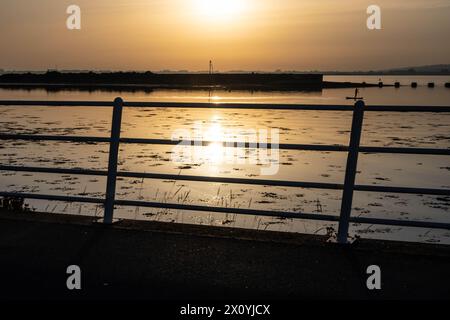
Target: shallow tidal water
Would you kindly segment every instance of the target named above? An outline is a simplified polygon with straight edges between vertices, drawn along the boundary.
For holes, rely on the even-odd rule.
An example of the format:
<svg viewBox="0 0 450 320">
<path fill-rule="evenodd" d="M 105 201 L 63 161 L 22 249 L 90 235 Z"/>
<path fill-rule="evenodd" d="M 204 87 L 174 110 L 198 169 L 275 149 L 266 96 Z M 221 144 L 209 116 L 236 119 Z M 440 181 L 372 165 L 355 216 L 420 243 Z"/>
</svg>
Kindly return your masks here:
<svg viewBox="0 0 450 320">
<path fill-rule="evenodd" d="M 279 130 L 280 143 L 323 144 L 348 144 L 351 116 L 350 112 L 308 111 L 281 111 L 214 109 L 124 108 L 122 137 L 170 139 L 179 132 L 191 132 L 193 127 L 200 127 L 207 137 L 220 140 L 229 132 L 237 134 L 254 130 Z M 344 183 L 346 153 L 280 150 L 277 165 L 279 169 L 275 175 L 265 176 L 261 174 L 262 164 L 254 164 L 244 160 L 254 158 L 255 149 L 224 158 L 225 148 L 211 146 L 203 148 L 203 158 L 173 162 L 173 146 L 121 144 L 119 170 L 176 174 L 337 183 Z M 119 178 L 117 192 L 118 199 L 139 200 L 269 210 L 314 213 L 322 215 L 339 215 L 341 191 L 196 182 Z M 353 94 L 353 89 L 332 89 L 319 92 L 251 92 L 159 90 L 151 92 L 92 92 L 64 91 L 51 93 L 41 90 L 0 90 L 0 99 L 47 100 L 111 100 L 118 95 L 129 101 L 224 102 L 338 104 L 349 104 L 345 97 Z M 111 124 L 111 110 L 106 108 L 10 107 L 2 107 L 0 109 L 0 133 L 9 133 L 98 136 L 108 136 Z M 362 146 L 388 146 L 450 148 L 450 114 L 433 114 L 368 112 L 365 116 Z M 450 188 L 450 162 L 448 156 L 397 155 L 361 154 L 358 167 L 357 184 L 412 187 Z M 96 144 L 53 142 L 0 141 L 0 163 L 4 165 L 19 165 L 107 170 L 108 144 Z M 337 224 L 310 221 L 170 210 L 123 207 L 115 211 L 116 217 L 239 227 L 281 231 L 325 234 L 328 226 L 337 231 Z M 434 196 L 355 192 L 352 215 L 380 218 L 450 222 L 450 197 Z M 104 197 L 105 178 L 1 171 L 0 188 L 5 191 L 12 191 Z M 444 79 L 435 79 L 438 88 L 369 88 L 361 91 L 367 104 L 408 105 L 450 105 L 450 90 L 443 87 Z M 350 233 L 363 237 L 427 242 L 450 243 L 450 231 L 354 224 Z M 29 200 L 29 205 L 39 211 L 56 212 L 102 216 L 102 208 L 95 205 Z M 405 83 L 415 80 L 404 78 Z"/>
</svg>

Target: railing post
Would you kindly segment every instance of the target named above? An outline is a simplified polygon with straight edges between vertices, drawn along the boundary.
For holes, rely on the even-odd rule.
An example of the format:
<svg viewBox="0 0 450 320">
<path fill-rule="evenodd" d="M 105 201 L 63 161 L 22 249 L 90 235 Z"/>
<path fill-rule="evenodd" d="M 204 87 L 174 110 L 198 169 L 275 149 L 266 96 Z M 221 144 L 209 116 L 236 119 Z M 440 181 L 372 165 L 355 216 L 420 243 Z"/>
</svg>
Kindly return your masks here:
<svg viewBox="0 0 450 320">
<path fill-rule="evenodd" d="M 109 155 L 108 174 L 107 178 L 106 197 L 105 201 L 104 224 L 112 224 L 113 220 L 114 210 L 114 206 L 116 190 L 116 184 L 118 161 L 121 127 L 122 114 L 123 104 L 123 100 L 120 98 L 116 98 L 114 101 L 112 121 L 110 146 Z"/>
<path fill-rule="evenodd" d="M 343 194 L 342 199 L 338 234 L 337 239 L 338 243 L 344 244 L 347 243 L 350 216 L 351 216 L 352 205 L 357 166 L 361 135 L 364 115 L 364 111 L 365 103 L 362 101 L 357 101 L 353 113 L 352 126 L 350 140 L 349 151 L 347 161 L 345 179 Z"/>
</svg>

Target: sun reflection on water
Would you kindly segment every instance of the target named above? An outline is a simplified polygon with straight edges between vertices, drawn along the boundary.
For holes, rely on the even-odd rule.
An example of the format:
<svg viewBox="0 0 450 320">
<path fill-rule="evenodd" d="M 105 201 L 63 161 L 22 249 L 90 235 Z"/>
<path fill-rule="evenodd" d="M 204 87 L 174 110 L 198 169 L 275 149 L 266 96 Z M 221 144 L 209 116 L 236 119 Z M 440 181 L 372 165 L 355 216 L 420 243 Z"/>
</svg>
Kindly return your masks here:
<svg viewBox="0 0 450 320">
<path fill-rule="evenodd" d="M 204 134 L 204 140 L 212 142 L 206 147 L 206 161 L 212 165 L 211 168 L 214 172 L 217 171 L 218 167 L 224 160 L 224 148 L 222 142 L 226 140 L 223 127 L 220 123 L 220 116 L 216 115 L 211 118 L 211 124 Z"/>
</svg>

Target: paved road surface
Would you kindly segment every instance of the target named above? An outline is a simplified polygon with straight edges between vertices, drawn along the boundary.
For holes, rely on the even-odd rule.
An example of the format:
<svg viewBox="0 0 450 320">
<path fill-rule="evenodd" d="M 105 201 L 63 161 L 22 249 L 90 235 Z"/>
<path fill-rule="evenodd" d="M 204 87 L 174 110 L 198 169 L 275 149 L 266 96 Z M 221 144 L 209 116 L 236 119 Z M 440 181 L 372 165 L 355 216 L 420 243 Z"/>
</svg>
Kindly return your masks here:
<svg viewBox="0 0 450 320">
<path fill-rule="evenodd" d="M 200 227 L 124 221 L 113 227 L 106 227 L 92 224 L 89 218 L 43 215 L 4 214 L 0 215 L 0 267 L 1 273 L 0 299 L 28 298 L 33 299 L 104 299 L 108 298 L 143 299 L 242 299 L 355 298 L 360 299 L 377 298 L 450 298 L 450 250 L 448 246 L 412 245 L 389 242 L 366 241 L 347 247 L 324 243 L 324 238 L 318 237 L 204 227 Z M 73 264 L 80 265 L 82 272 L 82 290 L 77 292 L 68 291 L 66 287 L 66 267 Z M 366 289 L 366 267 L 373 264 L 380 265 L 382 272 L 382 290 L 375 292 Z"/>
</svg>

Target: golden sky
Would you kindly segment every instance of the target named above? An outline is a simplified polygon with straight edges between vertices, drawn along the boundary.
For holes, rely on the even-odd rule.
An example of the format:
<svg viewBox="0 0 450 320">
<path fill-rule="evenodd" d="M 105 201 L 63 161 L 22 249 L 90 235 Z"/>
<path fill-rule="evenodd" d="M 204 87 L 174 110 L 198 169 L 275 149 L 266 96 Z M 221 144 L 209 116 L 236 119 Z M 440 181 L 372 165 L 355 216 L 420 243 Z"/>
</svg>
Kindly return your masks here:
<svg viewBox="0 0 450 320">
<path fill-rule="evenodd" d="M 392 67 L 449 63 L 450 51 L 450 0 L 206 0 L 0 0 L 0 69 L 43 70 L 50 68 L 68 69 L 161 70 L 207 70 L 209 59 L 213 60 L 216 68 L 222 71 L 237 70 L 366 70 Z M 72 4 L 80 5 L 82 12 L 82 30 L 71 31 L 66 28 L 66 8 Z M 382 30 L 370 31 L 366 28 L 367 7 L 372 4 L 378 4 L 382 10 Z"/>
</svg>

